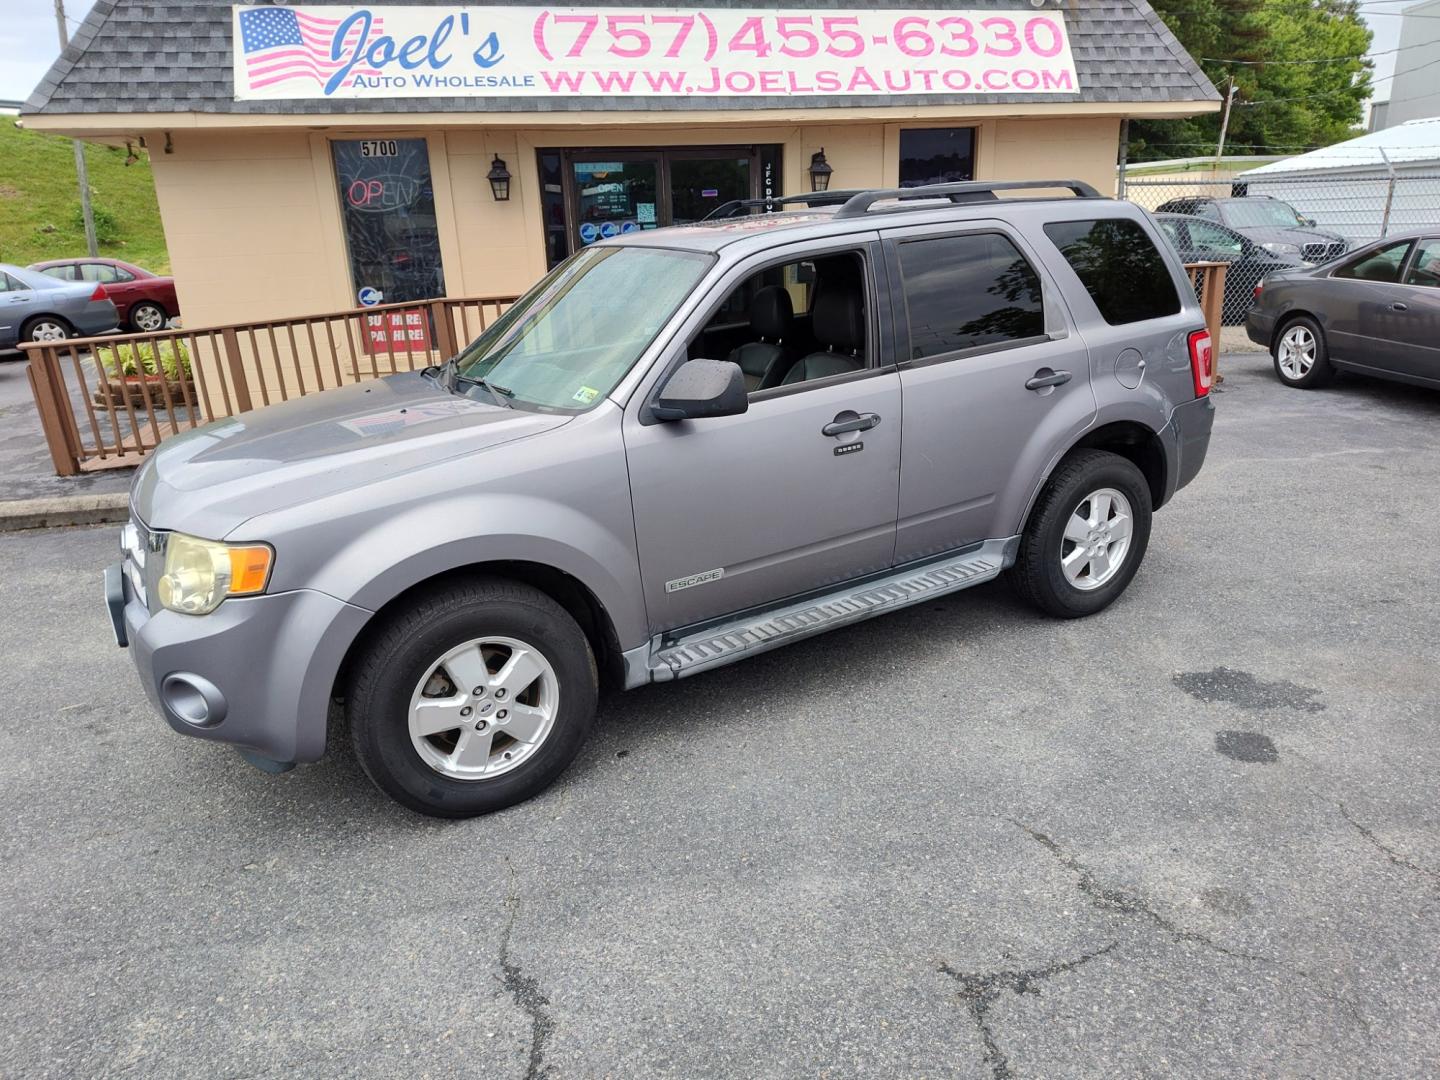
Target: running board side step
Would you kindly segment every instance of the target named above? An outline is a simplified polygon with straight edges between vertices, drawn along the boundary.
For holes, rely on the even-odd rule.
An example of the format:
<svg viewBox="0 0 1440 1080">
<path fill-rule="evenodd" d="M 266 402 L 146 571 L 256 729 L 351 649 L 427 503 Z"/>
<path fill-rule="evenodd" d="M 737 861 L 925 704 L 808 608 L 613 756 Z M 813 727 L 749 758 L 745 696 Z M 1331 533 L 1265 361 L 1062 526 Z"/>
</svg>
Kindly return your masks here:
<svg viewBox="0 0 1440 1080">
<path fill-rule="evenodd" d="M 752 612 L 732 621 L 715 624 L 680 636 L 659 636 L 648 646 L 647 670 L 633 671 L 628 685 L 675 680 L 731 663 L 820 633 L 990 581 L 1014 562 L 1020 537 L 989 541 L 962 554 L 953 553 L 924 563 L 912 563 L 889 574 L 763 612 Z"/>
</svg>

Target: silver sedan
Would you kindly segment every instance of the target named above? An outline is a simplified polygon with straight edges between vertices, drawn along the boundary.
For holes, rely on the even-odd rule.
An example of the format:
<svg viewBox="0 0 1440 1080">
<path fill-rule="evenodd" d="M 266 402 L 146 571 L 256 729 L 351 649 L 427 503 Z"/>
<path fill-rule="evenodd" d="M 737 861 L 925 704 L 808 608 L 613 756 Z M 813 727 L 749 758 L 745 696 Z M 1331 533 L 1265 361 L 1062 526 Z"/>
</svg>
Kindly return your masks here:
<svg viewBox="0 0 1440 1080">
<path fill-rule="evenodd" d="M 109 298 L 103 286 L 93 282 L 65 282 L 11 265 L 0 263 L 0 351 L 14 350 L 20 342 L 63 340 L 75 336 L 87 337 L 117 329 L 119 322 L 116 306 Z"/>
</svg>

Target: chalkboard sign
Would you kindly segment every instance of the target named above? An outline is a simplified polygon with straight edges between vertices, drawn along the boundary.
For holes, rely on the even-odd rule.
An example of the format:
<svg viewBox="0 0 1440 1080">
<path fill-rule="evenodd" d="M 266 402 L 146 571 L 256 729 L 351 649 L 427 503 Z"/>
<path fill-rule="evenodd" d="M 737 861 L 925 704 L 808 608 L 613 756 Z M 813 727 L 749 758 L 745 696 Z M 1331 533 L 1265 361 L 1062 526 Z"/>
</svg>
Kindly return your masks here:
<svg viewBox="0 0 1440 1080">
<path fill-rule="evenodd" d="M 355 295 L 379 293 L 387 304 L 444 296 L 445 289 L 428 149 L 425 139 L 339 140 L 332 144 Z"/>
</svg>

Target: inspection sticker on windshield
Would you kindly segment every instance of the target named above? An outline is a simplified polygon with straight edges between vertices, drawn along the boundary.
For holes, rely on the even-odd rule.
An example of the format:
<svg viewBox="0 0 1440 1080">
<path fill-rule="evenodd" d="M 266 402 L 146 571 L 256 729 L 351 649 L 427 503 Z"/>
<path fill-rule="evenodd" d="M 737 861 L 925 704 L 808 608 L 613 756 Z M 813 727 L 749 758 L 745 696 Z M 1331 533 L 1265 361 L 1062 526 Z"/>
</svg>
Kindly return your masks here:
<svg viewBox="0 0 1440 1080">
<path fill-rule="evenodd" d="M 600 394 L 599 390 L 585 386 L 582 386 L 573 396 L 573 400 L 587 405 L 592 403 L 597 399 Z"/>
<path fill-rule="evenodd" d="M 722 579 L 724 575 L 724 568 L 720 568 L 667 582 L 664 588 L 668 594 Z"/>
</svg>

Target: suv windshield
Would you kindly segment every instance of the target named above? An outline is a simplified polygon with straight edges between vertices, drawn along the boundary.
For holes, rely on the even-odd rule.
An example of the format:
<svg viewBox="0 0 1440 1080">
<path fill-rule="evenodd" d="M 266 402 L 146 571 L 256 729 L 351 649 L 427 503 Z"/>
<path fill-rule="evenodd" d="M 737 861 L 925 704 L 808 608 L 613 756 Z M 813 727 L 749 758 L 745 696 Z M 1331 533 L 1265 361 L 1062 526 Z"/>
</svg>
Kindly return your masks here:
<svg viewBox="0 0 1440 1080">
<path fill-rule="evenodd" d="M 638 247 L 595 247 L 582 250 L 550 273 L 455 359 L 460 378 L 485 384 L 499 398 L 548 409 L 583 410 L 608 394 L 638 359 L 713 262 L 710 255 L 666 249 Z"/>
<path fill-rule="evenodd" d="M 1292 229 L 1304 227 L 1294 209 L 1284 202 L 1270 199 L 1258 199 L 1218 203 L 1223 221 L 1232 227 L 1267 227 Z"/>
</svg>

